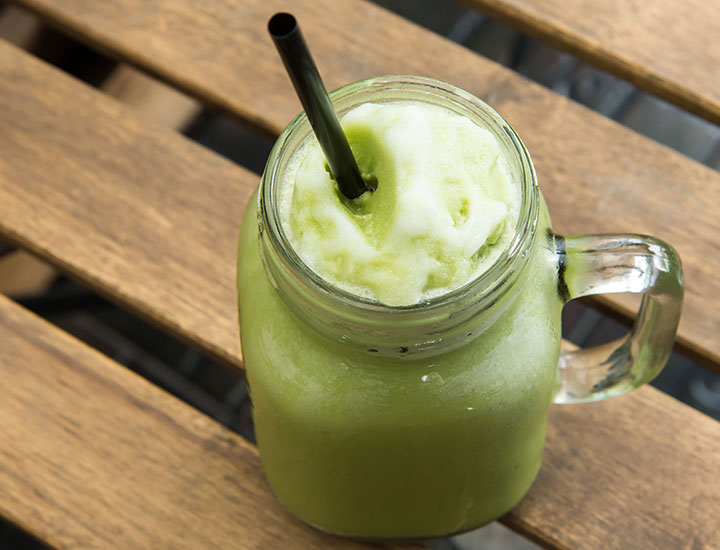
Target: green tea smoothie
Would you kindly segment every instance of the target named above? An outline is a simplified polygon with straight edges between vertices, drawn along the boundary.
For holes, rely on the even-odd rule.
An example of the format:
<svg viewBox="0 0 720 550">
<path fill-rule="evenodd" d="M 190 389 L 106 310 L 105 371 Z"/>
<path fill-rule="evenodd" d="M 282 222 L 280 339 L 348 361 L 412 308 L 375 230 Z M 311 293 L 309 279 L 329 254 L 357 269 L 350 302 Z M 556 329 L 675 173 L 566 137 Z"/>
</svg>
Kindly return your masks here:
<svg viewBox="0 0 720 550">
<path fill-rule="evenodd" d="M 267 170 L 262 184 L 278 187 L 273 205 L 284 241 L 304 266 L 337 292 L 350 309 L 317 308 L 327 316 L 327 332 L 303 321 L 302 312 L 322 304 L 328 289 L 309 294 L 291 289 L 293 279 L 268 275 L 267 220 L 258 228 L 257 200 L 253 197 L 242 222 L 238 262 L 238 284 L 242 346 L 253 405 L 257 438 L 265 473 L 277 497 L 303 520 L 331 533 L 373 539 L 416 538 L 460 532 L 487 523 L 511 509 L 527 491 L 540 467 L 548 409 L 555 391 L 560 337 L 559 314 L 562 305 L 546 247 L 549 216 L 541 199 L 534 242 L 515 266 L 517 274 L 491 304 L 477 298 L 477 312 L 459 328 L 449 320 L 431 321 L 448 328 L 418 327 L 435 335 L 426 343 L 413 342 L 390 349 L 375 344 L 396 330 L 393 320 L 411 309 L 434 315 L 431 305 L 449 293 L 457 293 L 503 259 L 514 238 L 520 218 L 523 188 L 517 167 L 510 160 L 508 150 L 478 116 L 464 115 L 437 102 L 378 94 L 377 101 L 363 102 L 342 112 L 341 121 L 366 182 L 373 190 L 351 202 L 340 194 L 312 134 L 278 153 L 288 160 L 277 173 Z M 380 319 L 363 346 L 353 343 L 353 295 Z M 462 342 L 446 346 L 447 341 L 461 333 Z"/>
<path fill-rule="evenodd" d="M 342 122 L 360 169 L 371 190 L 352 202 L 344 198 L 330 174 L 319 146 L 311 139 L 296 156 L 300 164 L 293 175 L 290 169 L 281 194 L 280 215 L 287 235 L 295 250 L 311 269 L 330 282 L 346 291 L 390 305 L 411 305 L 455 289 L 486 270 L 509 244 L 517 219 L 520 199 L 518 186 L 511 181 L 508 163 L 491 132 L 474 124 L 467 118 L 438 106 L 396 102 L 379 104 L 364 104 L 347 113 Z"/>
</svg>

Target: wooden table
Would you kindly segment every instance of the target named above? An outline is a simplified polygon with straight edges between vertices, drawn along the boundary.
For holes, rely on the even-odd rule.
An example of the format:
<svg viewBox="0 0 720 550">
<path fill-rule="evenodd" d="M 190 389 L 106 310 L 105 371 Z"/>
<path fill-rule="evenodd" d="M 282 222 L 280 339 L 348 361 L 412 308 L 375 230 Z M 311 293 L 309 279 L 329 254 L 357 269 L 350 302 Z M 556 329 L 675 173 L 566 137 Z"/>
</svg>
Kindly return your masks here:
<svg viewBox="0 0 720 550">
<path fill-rule="evenodd" d="M 238 221 L 259 176 L 193 143 L 175 131 L 0 40 L 0 236 L 42 258 L 126 308 L 228 364 L 242 366 L 236 323 L 233 261 Z M 291 517 L 273 497 L 261 473 L 256 449 L 237 435 L 7 299 L 0 296 L 0 373 L 3 383 L 0 416 L 0 515 L 56 548 L 361 548 L 365 546 L 320 534 Z M 516 128 L 531 150 L 556 229 L 561 232 L 645 232 L 672 242 L 683 258 L 687 289 L 677 348 L 720 373 L 720 215 L 720 174 L 628 130 L 372 4 L 353 0 L 300 0 L 292 4 L 329 87 L 378 74 L 424 74 L 459 85 L 492 103 Z M 720 424 L 648 386 L 624 397 L 581 407 L 552 407 L 543 470 L 528 496 L 501 522 L 548 548 L 697 549 L 720 548 Z M 264 29 L 269 15 L 287 6 L 276 0 L 143 1 L 139 0 L 15 0 L 64 31 L 269 134 L 276 135 L 300 108 Z M 680 104 L 717 121 L 717 99 L 681 73 L 665 72 L 663 78 L 634 79 L 651 91 L 669 96 L 666 83 L 689 90 Z M 622 42 L 609 42 L 587 57 L 605 67 L 628 55 Z M 600 305 L 626 317 L 635 313 L 624 297 L 605 297 Z M 502 8 L 504 17 L 526 26 L 530 2 L 518 9 Z M 644 36 L 657 31 L 650 16 L 636 20 Z M 636 56 L 632 66 L 660 74 L 645 57 Z M 567 28 L 557 13 L 546 9 L 544 21 Z M 570 34 L 591 43 L 593 35 L 577 25 Z M 687 70 L 701 68 L 690 58 Z M 594 2 L 583 13 L 592 18 Z"/>
</svg>

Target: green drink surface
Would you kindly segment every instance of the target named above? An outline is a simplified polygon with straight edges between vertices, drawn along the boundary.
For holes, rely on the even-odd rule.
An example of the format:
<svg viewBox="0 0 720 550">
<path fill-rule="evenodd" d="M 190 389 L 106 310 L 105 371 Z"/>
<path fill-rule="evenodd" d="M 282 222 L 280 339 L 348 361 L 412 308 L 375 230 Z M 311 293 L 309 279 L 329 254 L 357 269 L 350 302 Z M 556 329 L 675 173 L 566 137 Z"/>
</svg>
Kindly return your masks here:
<svg viewBox="0 0 720 550">
<path fill-rule="evenodd" d="M 509 165 L 493 134 L 465 117 L 438 105 L 394 101 L 379 103 L 365 103 L 344 114 L 342 124 L 364 178 L 372 190 L 351 201 L 342 196 L 330 172 L 316 139 L 311 135 L 294 155 L 282 181 L 279 205 L 280 220 L 290 243 L 310 269 L 334 285 L 351 293 L 391 305 L 411 305 L 458 288 L 487 269 L 508 246 L 517 220 L 520 201 L 518 187 L 511 179 Z"/>
</svg>

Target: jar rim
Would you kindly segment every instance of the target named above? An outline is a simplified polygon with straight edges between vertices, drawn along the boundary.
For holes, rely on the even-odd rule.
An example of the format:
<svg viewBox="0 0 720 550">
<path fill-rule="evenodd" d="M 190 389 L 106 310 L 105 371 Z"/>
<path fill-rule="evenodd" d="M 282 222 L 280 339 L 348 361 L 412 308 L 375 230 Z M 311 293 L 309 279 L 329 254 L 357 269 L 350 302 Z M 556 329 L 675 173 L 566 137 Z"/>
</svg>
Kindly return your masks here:
<svg viewBox="0 0 720 550">
<path fill-rule="evenodd" d="M 331 100 L 339 114 L 367 101 L 426 101 L 444 106 L 477 121 L 493 133 L 509 160 L 519 171 L 521 204 L 512 239 L 488 269 L 457 288 L 411 305 L 388 305 L 347 292 L 319 276 L 297 254 L 283 230 L 276 199 L 289 151 L 296 151 L 313 131 L 304 112 L 300 113 L 281 134 L 271 152 L 261 180 L 258 196 L 258 222 L 261 258 L 268 278 L 292 311 L 303 321 L 334 340 L 356 345 L 369 351 L 388 353 L 433 353 L 459 345 L 474 337 L 503 311 L 513 294 L 508 292 L 526 266 L 536 239 L 539 206 L 539 194 L 534 167 L 525 146 L 509 124 L 483 101 L 457 87 L 430 78 L 400 75 L 370 78 L 346 85 L 330 93 Z"/>
<path fill-rule="evenodd" d="M 304 111 L 298 114 L 281 134 L 271 152 L 261 184 L 258 213 L 265 218 L 262 223 L 269 229 L 270 237 L 284 253 L 290 267 L 309 279 L 320 291 L 336 295 L 363 308 L 387 313 L 440 307 L 470 292 L 490 288 L 503 281 L 505 272 L 514 266 L 516 260 L 522 259 L 529 240 L 533 238 L 537 221 L 537 181 L 530 155 L 522 142 L 507 121 L 485 102 L 460 88 L 431 78 L 405 75 L 368 78 L 345 85 L 329 93 L 333 104 L 366 91 L 380 92 L 395 91 L 401 92 L 419 91 L 459 100 L 462 107 L 477 107 L 494 126 L 488 128 L 498 137 L 498 132 L 504 133 L 519 159 L 523 174 L 520 191 L 521 204 L 513 236 L 510 242 L 489 268 L 457 288 L 411 305 L 389 305 L 350 293 L 321 277 L 308 266 L 294 249 L 286 235 L 279 217 L 278 209 L 270 207 L 275 203 L 276 186 L 280 177 L 281 157 L 291 139 L 301 133 L 309 135 L 313 132 Z M 303 135 L 301 143 L 308 137 Z"/>
</svg>

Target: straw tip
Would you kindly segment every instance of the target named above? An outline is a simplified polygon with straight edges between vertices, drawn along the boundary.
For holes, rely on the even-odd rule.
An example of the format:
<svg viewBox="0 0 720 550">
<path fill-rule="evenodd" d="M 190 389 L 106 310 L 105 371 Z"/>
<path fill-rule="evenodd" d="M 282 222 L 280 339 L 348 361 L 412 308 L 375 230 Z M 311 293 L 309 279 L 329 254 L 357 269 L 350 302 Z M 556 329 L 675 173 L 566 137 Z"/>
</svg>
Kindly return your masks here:
<svg viewBox="0 0 720 550">
<path fill-rule="evenodd" d="M 292 14 L 285 12 L 278 12 L 272 16 L 268 22 L 268 32 L 276 39 L 283 39 L 288 37 L 294 33 L 298 27 L 296 18 Z"/>
</svg>

